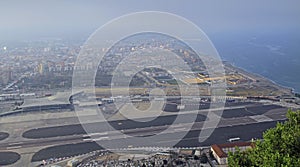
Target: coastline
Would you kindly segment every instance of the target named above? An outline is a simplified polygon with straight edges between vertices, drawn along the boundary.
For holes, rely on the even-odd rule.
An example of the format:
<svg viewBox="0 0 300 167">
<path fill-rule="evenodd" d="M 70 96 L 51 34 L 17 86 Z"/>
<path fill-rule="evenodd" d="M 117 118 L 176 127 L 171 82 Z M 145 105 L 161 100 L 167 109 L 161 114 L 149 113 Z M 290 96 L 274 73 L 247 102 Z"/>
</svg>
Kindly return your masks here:
<svg viewBox="0 0 300 167">
<path fill-rule="evenodd" d="M 293 87 L 285 86 L 276 82 L 275 81 L 268 78 L 260 74 L 248 71 L 248 70 L 242 67 L 234 65 L 230 62 L 226 60 L 223 60 L 223 63 L 226 67 L 226 65 L 241 71 L 246 74 L 254 77 L 261 78 L 266 81 L 271 83 L 276 86 L 287 91 L 291 91 L 289 92 L 294 95 L 295 93 L 299 93 L 294 91 L 296 90 Z"/>
</svg>

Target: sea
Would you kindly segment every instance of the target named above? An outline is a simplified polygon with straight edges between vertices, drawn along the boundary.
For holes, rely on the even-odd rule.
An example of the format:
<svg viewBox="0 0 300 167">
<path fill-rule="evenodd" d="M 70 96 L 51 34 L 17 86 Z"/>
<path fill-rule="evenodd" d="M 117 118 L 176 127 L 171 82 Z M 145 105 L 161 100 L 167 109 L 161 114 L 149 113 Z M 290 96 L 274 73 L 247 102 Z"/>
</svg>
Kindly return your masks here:
<svg viewBox="0 0 300 167">
<path fill-rule="evenodd" d="M 300 33 L 298 32 L 294 33 L 290 32 L 258 32 L 244 33 L 232 32 L 230 33 L 214 34 L 209 37 L 216 48 L 222 60 L 227 61 L 235 66 L 242 68 L 249 72 L 255 73 L 267 78 L 280 85 L 286 87 L 293 89 L 295 93 L 300 93 Z"/>
</svg>

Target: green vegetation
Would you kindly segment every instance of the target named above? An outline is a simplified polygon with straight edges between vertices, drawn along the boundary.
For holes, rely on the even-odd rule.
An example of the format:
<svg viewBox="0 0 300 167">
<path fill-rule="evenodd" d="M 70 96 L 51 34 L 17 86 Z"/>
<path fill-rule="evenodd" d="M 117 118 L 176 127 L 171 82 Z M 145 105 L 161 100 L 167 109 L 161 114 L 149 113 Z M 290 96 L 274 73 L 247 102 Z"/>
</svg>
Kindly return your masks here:
<svg viewBox="0 0 300 167">
<path fill-rule="evenodd" d="M 268 130 L 263 134 L 263 141 L 257 141 L 255 148 L 247 150 L 243 152 L 238 150 L 237 152 L 233 153 L 229 153 L 228 164 L 230 166 L 236 167 L 240 166 L 267 167 L 275 167 L 279 166 L 286 167 L 300 167 L 300 111 L 293 111 L 289 110 L 287 114 L 288 121 L 282 123 L 278 123 L 276 127 Z"/>
</svg>

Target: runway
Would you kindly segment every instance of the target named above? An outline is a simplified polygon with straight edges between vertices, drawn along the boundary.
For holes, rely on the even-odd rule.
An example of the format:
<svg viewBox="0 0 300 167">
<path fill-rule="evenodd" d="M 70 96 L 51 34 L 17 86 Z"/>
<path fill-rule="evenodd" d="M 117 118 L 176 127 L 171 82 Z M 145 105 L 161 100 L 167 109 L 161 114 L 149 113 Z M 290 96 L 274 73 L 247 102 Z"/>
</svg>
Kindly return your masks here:
<svg viewBox="0 0 300 167">
<path fill-rule="evenodd" d="M 49 127 L 32 129 L 23 133 L 23 137 L 35 139 L 40 138 L 54 137 L 63 136 L 83 134 L 87 134 L 81 124 L 73 124 L 75 125 L 57 126 Z M 125 120 L 111 121 L 107 122 L 116 130 L 121 130 L 137 128 L 141 128 L 154 126 L 171 125 L 174 121 L 178 115 L 171 115 L 169 116 L 162 116 L 157 118 L 152 121 L 148 122 L 140 122 L 129 120 Z M 224 118 L 235 118 L 251 116 L 264 114 L 270 110 L 275 109 L 280 109 L 286 113 L 286 109 L 280 106 L 274 105 L 261 105 L 259 106 L 255 105 L 252 106 L 234 109 L 224 110 L 221 117 Z M 102 132 L 111 129 L 107 127 L 105 122 L 98 122 L 96 123 L 85 124 L 89 130 L 90 128 L 92 133 Z M 206 120 L 205 112 L 197 115 L 195 122 L 202 122 Z M 184 118 L 191 118 L 187 111 L 183 118 L 184 121 L 178 123 L 190 123 L 190 120 Z"/>
<path fill-rule="evenodd" d="M 203 142 L 199 143 L 199 134 L 201 130 L 204 132 L 211 130 L 209 127 L 202 129 L 204 123 L 211 120 L 206 118 L 207 112 L 198 113 L 194 123 L 190 121 L 191 115 L 188 111 L 182 113 L 183 121 L 174 123 L 177 115 L 173 114 L 158 117 L 151 121 L 147 122 L 139 122 L 131 120 L 116 120 L 107 122 L 112 128 L 108 127 L 105 122 L 90 123 L 85 125 L 90 129 L 92 134 L 87 135 L 81 124 L 75 124 L 71 125 L 47 127 L 30 129 L 21 135 L 25 138 L 19 142 L 4 142 L 0 143 L 0 150 L 13 150 L 34 147 L 48 147 L 34 154 L 32 161 L 37 161 L 50 158 L 71 156 L 86 153 L 95 150 L 101 149 L 106 145 L 115 146 L 119 148 L 153 146 L 167 146 L 172 145 L 172 137 L 176 138 L 181 135 L 187 133 L 177 142 L 172 146 L 179 147 L 193 147 L 208 146 L 217 143 L 221 143 L 228 142 L 228 138 L 238 137 L 243 141 L 248 141 L 254 138 L 261 138 L 264 131 L 275 126 L 278 121 L 282 122 L 286 119 L 285 116 L 287 109 L 276 105 L 266 105 L 254 103 L 250 103 L 244 106 L 240 104 L 235 103 L 231 109 L 224 110 L 219 123 L 216 128 L 210 136 L 201 136 L 208 139 Z M 131 137 L 141 138 L 141 141 L 131 141 Z M 157 140 L 147 141 L 147 139 L 154 135 Z M 187 128 L 192 124 L 192 129 Z M 217 110 L 212 112 L 218 114 Z M 120 132 L 120 134 L 116 134 L 115 131 Z M 67 118 L 71 120 L 74 118 Z M 55 120 L 50 122 L 56 122 Z"/>
<path fill-rule="evenodd" d="M 273 122 L 268 122 L 251 124 L 226 127 L 217 128 L 213 133 L 205 142 L 199 143 L 199 136 L 200 130 L 193 130 L 188 133 L 179 143 L 174 146 L 176 147 L 190 147 L 209 146 L 216 143 L 221 143 L 228 142 L 227 139 L 234 137 L 240 137 L 242 141 L 248 141 L 254 138 L 261 138 L 264 131 L 275 126 L 278 121 L 271 121 Z M 33 157 L 32 161 L 39 161 L 53 157 L 63 157 L 81 154 L 89 152 L 96 150 L 103 149 L 101 146 L 94 141 L 90 140 L 86 140 L 76 144 L 70 144 L 60 145 L 43 149 L 36 153 Z M 124 138 L 120 138 L 118 139 L 105 139 L 99 142 L 104 144 L 111 143 L 110 145 L 113 145 L 113 143 L 124 143 L 124 148 L 133 147 L 144 147 L 145 143 L 141 141 L 141 143 L 132 143 L 128 140 L 124 141 Z M 167 144 L 172 141 L 165 141 L 161 140 L 161 144 Z M 174 132 L 173 136 L 174 135 L 179 132 Z M 154 144 L 153 147 L 157 147 Z"/>
</svg>

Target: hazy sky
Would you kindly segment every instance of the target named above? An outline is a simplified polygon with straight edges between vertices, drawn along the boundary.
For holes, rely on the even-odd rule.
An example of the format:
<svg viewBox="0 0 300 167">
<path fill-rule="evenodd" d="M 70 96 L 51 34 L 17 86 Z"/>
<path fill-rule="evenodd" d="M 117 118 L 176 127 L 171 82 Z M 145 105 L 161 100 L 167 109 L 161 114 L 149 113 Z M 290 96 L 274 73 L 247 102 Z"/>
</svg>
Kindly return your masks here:
<svg viewBox="0 0 300 167">
<path fill-rule="evenodd" d="M 237 0 L 225 0 L 221 1 L 211 0 L 204 1 L 198 0 L 138 0 L 115 0 L 83 1 L 70 0 L 66 1 L 60 0 L 0 0 L 0 39 L 5 39 L 39 37 L 58 37 L 66 35 L 78 34 L 79 35 L 83 33 L 89 34 L 108 21 L 116 17 L 133 12 L 142 11 L 149 11 L 149 10 L 169 12 L 185 17 L 195 23 L 207 33 L 212 33 L 226 31 L 240 31 L 257 30 L 272 31 L 276 29 L 287 31 L 292 30 L 298 30 L 300 26 L 299 18 L 300 14 L 300 0 L 270 0 L 266 1 L 258 0 L 245 1 Z"/>
</svg>

